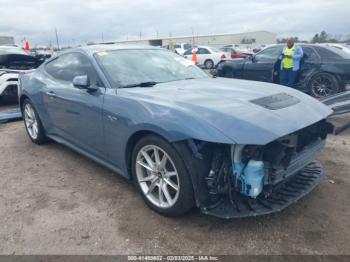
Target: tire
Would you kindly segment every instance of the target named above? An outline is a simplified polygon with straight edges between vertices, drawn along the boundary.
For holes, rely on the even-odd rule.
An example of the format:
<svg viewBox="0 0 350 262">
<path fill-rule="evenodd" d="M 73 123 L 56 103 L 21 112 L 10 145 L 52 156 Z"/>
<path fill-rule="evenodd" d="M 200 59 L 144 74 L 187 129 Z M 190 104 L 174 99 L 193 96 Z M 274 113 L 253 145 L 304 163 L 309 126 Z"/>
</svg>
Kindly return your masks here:
<svg viewBox="0 0 350 262">
<path fill-rule="evenodd" d="M 207 59 L 206 61 L 205 59 L 204 65 L 206 69 L 213 69 L 214 68 L 214 64 L 213 60 L 209 59 Z"/>
<path fill-rule="evenodd" d="M 21 108 L 24 122 L 25 128 L 29 137 L 33 143 L 38 144 L 43 144 L 47 142 L 49 140 L 46 135 L 41 121 L 38 114 L 33 105 L 30 101 L 29 99 L 25 99 L 23 103 Z"/>
<path fill-rule="evenodd" d="M 331 74 L 327 73 L 318 73 L 312 77 L 308 85 L 308 88 L 310 93 L 313 97 L 320 98 L 326 97 L 330 95 L 336 94 L 342 91 L 341 85 L 335 76 Z"/>
<path fill-rule="evenodd" d="M 182 215 L 192 209 L 195 203 L 194 198 L 193 188 L 190 176 L 181 157 L 171 144 L 160 137 L 155 135 L 147 135 L 139 140 L 134 147 L 131 160 L 133 181 L 145 202 L 150 208 L 163 215 L 168 216 L 177 216 Z"/>
</svg>

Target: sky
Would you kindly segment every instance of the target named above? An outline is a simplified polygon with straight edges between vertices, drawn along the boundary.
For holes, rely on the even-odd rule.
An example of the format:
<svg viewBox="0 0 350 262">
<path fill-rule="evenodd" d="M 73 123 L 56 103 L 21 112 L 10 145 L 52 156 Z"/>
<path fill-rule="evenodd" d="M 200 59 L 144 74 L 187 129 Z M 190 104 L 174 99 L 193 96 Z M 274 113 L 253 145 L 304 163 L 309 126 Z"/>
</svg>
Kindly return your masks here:
<svg viewBox="0 0 350 262">
<path fill-rule="evenodd" d="M 229 0 L 192 0 L 188 1 L 182 0 L 44 0 L 0 0 L 0 35 L 7 35 L 14 36 L 17 44 L 24 38 L 30 42 L 32 46 L 56 44 L 55 35 L 55 27 L 57 29 L 60 45 L 74 45 L 92 42 L 111 41 L 133 39 L 162 37 L 175 36 L 196 35 L 227 33 L 238 33 L 252 31 L 264 30 L 276 33 L 278 37 L 297 36 L 304 40 L 310 40 L 314 34 L 323 30 L 333 35 L 350 35 L 350 0 L 247 0 L 243 1 Z"/>
</svg>

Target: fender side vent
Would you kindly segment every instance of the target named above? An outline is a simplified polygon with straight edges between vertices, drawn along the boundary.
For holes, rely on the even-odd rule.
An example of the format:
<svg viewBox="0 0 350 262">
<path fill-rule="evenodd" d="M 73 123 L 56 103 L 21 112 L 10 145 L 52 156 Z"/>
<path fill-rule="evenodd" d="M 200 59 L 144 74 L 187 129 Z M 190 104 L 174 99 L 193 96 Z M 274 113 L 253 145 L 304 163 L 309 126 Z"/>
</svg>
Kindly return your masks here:
<svg viewBox="0 0 350 262">
<path fill-rule="evenodd" d="M 249 101 L 255 104 L 271 110 L 276 110 L 288 107 L 299 103 L 300 101 L 299 99 L 290 95 L 286 93 L 280 93 L 273 95 L 256 99 Z"/>
</svg>

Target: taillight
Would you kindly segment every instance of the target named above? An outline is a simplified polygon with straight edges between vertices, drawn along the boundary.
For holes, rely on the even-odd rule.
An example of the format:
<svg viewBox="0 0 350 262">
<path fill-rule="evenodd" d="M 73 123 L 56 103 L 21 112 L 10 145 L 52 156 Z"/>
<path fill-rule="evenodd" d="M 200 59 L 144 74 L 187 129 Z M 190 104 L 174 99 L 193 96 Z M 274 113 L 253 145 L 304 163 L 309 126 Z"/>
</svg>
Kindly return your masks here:
<svg viewBox="0 0 350 262">
<path fill-rule="evenodd" d="M 225 59 L 226 58 L 225 54 L 222 54 L 221 57 L 221 59 Z"/>
</svg>

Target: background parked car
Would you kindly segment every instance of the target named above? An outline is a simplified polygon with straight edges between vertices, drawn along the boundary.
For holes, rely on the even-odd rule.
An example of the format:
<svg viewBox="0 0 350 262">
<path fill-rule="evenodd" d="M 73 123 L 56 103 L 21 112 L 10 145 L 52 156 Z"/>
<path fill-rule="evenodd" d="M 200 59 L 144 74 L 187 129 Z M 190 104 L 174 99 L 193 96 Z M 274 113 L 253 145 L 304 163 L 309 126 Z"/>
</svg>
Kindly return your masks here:
<svg viewBox="0 0 350 262">
<path fill-rule="evenodd" d="M 344 91 L 346 85 L 350 83 L 350 55 L 342 51 L 335 48 L 320 45 L 302 44 L 304 52 L 304 57 L 301 64 L 301 68 L 297 83 L 295 88 L 310 94 L 315 97 L 323 97 Z M 236 78 L 268 82 L 279 83 L 280 62 L 278 59 L 283 49 L 284 45 L 275 45 L 266 48 L 253 56 L 249 59 L 238 59 L 221 61 L 217 66 L 215 74 L 222 77 Z"/>
<path fill-rule="evenodd" d="M 224 52 L 216 48 L 205 46 L 197 46 L 199 47 L 189 49 L 183 54 L 185 58 L 191 60 L 192 56 L 193 50 L 196 50 L 197 58 L 198 60 L 199 66 L 203 66 L 208 69 L 212 69 L 219 62 L 223 59 L 227 58 Z"/>
<path fill-rule="evenodd" d="M 33 69 L 38 67 L 43 61 L 41 61 L 34 57 L 29 55 L 21 48 L 14 46 L 0 46 L 0 100 L 8 102 L 17 102 L 18 94 L 18 76 L 20 72 L 26 72 Z"/>
<path fill-rule="evenodd" d="M 174 45 L 175 53 L 180 54 L 178 55 L 183 55 L 185 51 L 193 47 L 191 46 L 193 45 L 186 43 L 178 43 Z"/>
<path fill-rule="evenodd" d="M 220 50 L 228 54 L 228 57 L 233 59 L 240 58 L 246 58 L 253 55 L 253 53 L 249 52 L 241 52 L 237 50 L 232 47 L 224 47 L 220 48 Z"/>
</svg>

